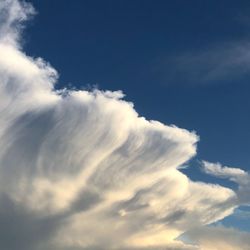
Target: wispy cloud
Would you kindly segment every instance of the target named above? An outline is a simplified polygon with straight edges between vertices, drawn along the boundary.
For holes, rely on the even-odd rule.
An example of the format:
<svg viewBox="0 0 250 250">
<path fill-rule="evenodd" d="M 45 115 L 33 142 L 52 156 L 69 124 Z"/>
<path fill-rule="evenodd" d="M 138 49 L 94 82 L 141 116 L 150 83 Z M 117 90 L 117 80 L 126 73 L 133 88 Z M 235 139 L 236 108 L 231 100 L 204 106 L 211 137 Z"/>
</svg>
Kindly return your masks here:
<svg viewBox="0 0 250 250">
<path fill-rule="evenodd" d="M 214 45 L 214 47 L 205 47 L 202 49 L 193 50 L 189 52 L 184 51 L 184 52 L 168 57 L 168 59 L 160 59 L 157 68 L 155 68 L 156 72 L 160 74 L 165 84 L 199 85 L 216 84 L 229 82 L 239 84 L 239 81 L 245 77 L 250 75 L 250 41 L 237 41 L 239 42 L 234 42 Z"/>
<path fill-rule="evenodd" d="M 57 72 L 45 60 L 28 57 L 21 49 L 19 42 L 21 22 L 28 18 L 28 13 L 33 13 L 31 5 L 15 0 L 3 0 L 0 6 L 0 14 L 4 11 L 6 23 L 2 22 L 0 38 L 0 164 L 0 249 L 22 250 L 127 249 L 161 249 L 163 245 L 165 249 L 199 249 L 199 245 L 191 246 L 175 239 L 182 233 L 217 221 L 232 213 L 238 205 L 237 193 L 230 189 L 219 186 L 192 181 L 177 169 L 196 154 L 196 144 L 199 138 L 195 133 L 173 126 L 168 126 L 156 121 L 148 121 L 136 113 L 132 103 L 124 101 L 122 92 L 99 91 L 55 90 L 54 85 L 57 79 Z"/>
</svg>

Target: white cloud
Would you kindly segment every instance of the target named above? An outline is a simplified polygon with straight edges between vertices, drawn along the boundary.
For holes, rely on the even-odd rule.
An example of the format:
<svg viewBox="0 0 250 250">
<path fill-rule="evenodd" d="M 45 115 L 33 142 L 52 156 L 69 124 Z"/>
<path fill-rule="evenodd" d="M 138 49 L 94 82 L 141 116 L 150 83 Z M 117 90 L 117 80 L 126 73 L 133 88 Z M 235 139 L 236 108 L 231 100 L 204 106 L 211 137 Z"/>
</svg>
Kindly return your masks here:
<svg viewBox="0 0 250 250">
<path fill-rule="evenodd" d="M 32 5 L 24 1 L 10 0 L 2 0 L 0 3 L 0 37 L 1 43 L 3 43 L 10 44 L 15 46 L 19 46 L 20 38 L 20 31 L 22 28 L 22 23 L 27 20 L 30 16 L 36 14 Z"/>
<path fill-rule="evenodd" d="M 205 161 L 202 162 L 203 169 L 205 173 L 221 178 L 229 179 L 234 182 L 238 184 L 237 196 L 239 205 L 249 205 L 250 203 L 250 177 L 249 173 L 239 168 L 235 168 L 224 166 L 223 166 L 219 163 L 212 163 Z"/>
<path fill-rule="evenodd" d="M 48 64 L 42 60 L 29 57 L 20 49 L 19 42 L 20 21 L 26 20 L 33 9 L 30 5 L 13 0 L 3 0 L 0 6 L 0 13 L 8 12 L 1 26 L 0 53 L 0 226 L 0 248 L 13 250 L 66 249 L 160 249 L 159 245 L 174 249 L 192 249 L 175 239 L 184 232 L 217 221 L 232 213 L 237 204 L 237 198 L 235 192 L 224 187 L 191 181 L 177 169 L 195 155 L 198 137 L 195 133 L 173 126 L 168 126 L 156 121 L 148 121 L 136 113 L 132 103 L 122 100 L 123 95 L 121 91 L 114 92 L 106 91 L 55 91 L 54 86 L 58 73 Z"/>
<path fill-rule="evenodd" d="M 219 163 L 213 163 L 205 161 L 202 162 L 205 173 L 216 176 L 222 178 L 229 178 L 236 182 L 241 182 L 243 177 L 247 176 L 247 173 L 243 170 L 238 168 L 234 168 L 225 166 L 223 166 Z"/>
</svg>

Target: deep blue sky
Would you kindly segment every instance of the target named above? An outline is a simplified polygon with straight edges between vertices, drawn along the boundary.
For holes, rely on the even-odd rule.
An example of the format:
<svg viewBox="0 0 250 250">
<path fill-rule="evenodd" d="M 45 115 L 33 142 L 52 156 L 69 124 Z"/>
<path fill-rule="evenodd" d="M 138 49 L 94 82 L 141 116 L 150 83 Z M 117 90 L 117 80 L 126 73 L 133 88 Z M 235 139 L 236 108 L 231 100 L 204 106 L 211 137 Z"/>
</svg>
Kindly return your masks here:
<svg viewBox="0 0 250 250">
<path fill-rule="evenodd" d="M 249 114 L 250 102 L 249 94 L 250 90 L 249 76 L 250 68 L 250 56 L 248 52 L 250 41 L 250 1 L 212 0 L 203 1 L 197 0 L 188 1 L 184 0 L 173 1 L 163 0 L 104 1 L 88 0 L 60 1 L 56 0 L 31 0 L 39 14 L 29 25 L 25 37 L 25 49 L 28 54 L 34 56 L 40 56 L 51 63 L 58 71 L 60 75 L 58 87 L 72 85 L 82 89 L 88 85 L 98 85 L 100 89 L 121 90 L 127 95 L 126 99 L 133 102 L 138 113 L 148 119 L 155 119 L 167 124 L 174 124 L 181 127 L 197 131 L 201 138 L 198 147 L 198 154 L 196 159 L 202 159 L 214 162 L 218 161 L 225 165 L 239 167 L 245 169 L 250 168 L 250 118 Z M 199 173 L 190 169 L 193 177 L 204 178 Z"/>
</svg>

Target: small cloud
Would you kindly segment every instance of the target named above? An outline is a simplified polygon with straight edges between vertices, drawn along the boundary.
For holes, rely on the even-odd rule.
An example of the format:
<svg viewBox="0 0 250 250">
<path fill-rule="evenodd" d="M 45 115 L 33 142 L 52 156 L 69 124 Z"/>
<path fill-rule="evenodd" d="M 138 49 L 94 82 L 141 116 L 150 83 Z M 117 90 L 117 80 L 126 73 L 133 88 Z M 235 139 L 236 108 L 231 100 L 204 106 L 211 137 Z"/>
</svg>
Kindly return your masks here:
<svg viewBox="0 0 250 250">
<path fill-rule="evenodd" d="M 228 179 L 238 184 L 238 191 L 237 193 L 240 205 L 246 205 L 250 203 L 250 177 L 249 173 L 239 168 L 235 168 L 224 166 L 223 166 L 219 163 L 213 163 L 205 161 L 202 161 L 202 167 L 205 173 L 209 174 L 216 177 Z"/>
</svg>

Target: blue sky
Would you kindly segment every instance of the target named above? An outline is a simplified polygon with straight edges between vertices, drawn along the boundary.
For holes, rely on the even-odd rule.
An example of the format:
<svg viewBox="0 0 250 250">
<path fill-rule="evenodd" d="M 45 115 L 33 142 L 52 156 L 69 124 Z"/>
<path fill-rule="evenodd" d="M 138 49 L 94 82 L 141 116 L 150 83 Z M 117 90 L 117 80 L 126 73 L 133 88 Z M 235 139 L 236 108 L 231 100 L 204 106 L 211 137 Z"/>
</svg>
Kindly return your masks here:
<svg viewBox="0 0 250 250">
<path fill-rule="evenodd" d="M 185 250 L 215 250 L 217 246 L 235 250 L 249 250 L 250 240 L 250 177 L 249 173 L 250 163 L 250 97 L 250 1 L 197 1 L 135 0 L 131 1 L 113 0 L 106 1 L 88 0 L 63 1 L 49 0 L 3 0 L 0 4 L 0 116 L 0 156 L 0 224 L 9 224 L 7 228 L 0 226 L 0 248 L 19 250 L 101 250 L 107 249 L 126 250 L 166 249 Z M 18 222 L 13 224 L 12 217 Z"/>
</svg>

